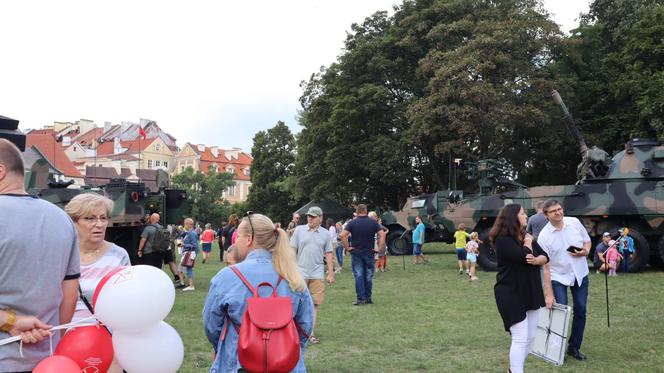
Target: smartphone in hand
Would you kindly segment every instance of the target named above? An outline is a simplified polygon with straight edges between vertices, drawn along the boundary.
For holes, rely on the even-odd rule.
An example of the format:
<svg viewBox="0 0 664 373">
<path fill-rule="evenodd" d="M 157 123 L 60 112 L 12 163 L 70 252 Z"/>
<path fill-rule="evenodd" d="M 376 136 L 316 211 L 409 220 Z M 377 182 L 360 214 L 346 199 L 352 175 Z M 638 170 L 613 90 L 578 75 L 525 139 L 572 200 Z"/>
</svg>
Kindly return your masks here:
<svg viewBox="0 0 664 373">
<path fill-rule="evenodd" d="M 568 252 L 573 253 L 582 251 L 582 248 L 580 248 L 573 246 L 569 246 L 567 249 Z"/>
</svg>

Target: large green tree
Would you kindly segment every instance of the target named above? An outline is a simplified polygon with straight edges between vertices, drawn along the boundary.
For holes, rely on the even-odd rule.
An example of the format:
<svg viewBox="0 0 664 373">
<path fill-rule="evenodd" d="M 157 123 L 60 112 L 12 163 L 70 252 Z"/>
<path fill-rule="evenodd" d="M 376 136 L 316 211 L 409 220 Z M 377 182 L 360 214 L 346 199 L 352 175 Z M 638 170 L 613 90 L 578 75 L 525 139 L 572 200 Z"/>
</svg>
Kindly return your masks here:
<svg viewBox="0 0 664 373">
<path fill-rule="evenodd" d="M 188 190 L 188 197 L 192 203 L 192 216 L 202 225 L 208 223 L 215 225 L 219 224 L 222 219 L 226 218 L 231 207 L 230 203 L 223 199 L 223 192 L 229 187 L 235 184 L 232 173 L 220 172 L 216 172 L 214 168 L 210 166 L 205 174 L 200 171 L 194 171 L 193 167 L 188 167 L 182 172 L 176 175 L 172 179 L 173 186 L 183 189 Z"/>
<path fill-rule="evenodd" d="M 590 7 L 590 12 L 584 16 L 580 25 L 564 43 L 564 47 L 559 50 L 556 62 L 548 66 L 563 88 L 563 92 L 569 97 L 568 104 L 589 144 L 601 146 L 610 152 L 621 149 L 626 140 L 633 137 L 658 137 L 664 141 L 664 6 L 664 2 L 660 0 L 595 0 Z"/>
<path fill-rule="evenodd" d="M 290 220 L 292 212 L 296 210 L 300 202 L 299 197 L 294 185 L 295 138 L 288 127 L 284 122 L 280 121 L 273 127 L 265 131 L 259 131 L 254 137 L 252 151 L 251 185 L 247 204 L 248 209 L 268 215 L 276 222 L 284 223 Z"/>
<path fill-rule="evenodd" d="M 476 159 L 497 158 L 505 161 L 515 177 L 535 176 L 538 164 L 558 164 L 559 158 L 543 150 L 541 146 L 554 146 L 562 141 L 554 136 L 548 138 L 544 135 L 551 131 L 550 73 L 544 69 L 560 41 L 560 32 L 535 0 L 492 1 L 484 0 L 423 0 L 404 2 L 392 17 L 381 11 L 353 26 L 347 38 L 344 52 L 335 63 L 315 74 L 303 87 L 301 122 L 303 129 L 298 139 L 297 175 L 299 187 L 315 197 L 327 195 L 342 201 L 365 200 L 375 205 L 399 207 L 406 197 L 416 191 L 431 191 L 448 187 L 450 158 Z"/>
</svg>

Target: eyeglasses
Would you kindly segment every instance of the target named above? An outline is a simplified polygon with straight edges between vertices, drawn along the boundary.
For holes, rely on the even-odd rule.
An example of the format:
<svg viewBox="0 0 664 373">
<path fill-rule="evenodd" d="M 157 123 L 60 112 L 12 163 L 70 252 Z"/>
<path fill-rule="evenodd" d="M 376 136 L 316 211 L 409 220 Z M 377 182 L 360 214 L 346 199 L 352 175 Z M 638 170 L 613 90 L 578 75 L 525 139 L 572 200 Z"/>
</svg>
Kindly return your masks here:
<svg viewBox="0 0 664 373">
<path fill-rule="evenodd" d="M 560 207 L 556 209 L 552 209 L 544 212 L 547 214 L 550 213 L 554 213 L 561 212 L 564 210 L 562 209 L 564 208 Z"/>
<path fill-rule="evenodd" d="M 252 211 L 247 211 L 244 216 L 245 217 L 246 217 L 249 222 L 251 229 L 251 234 L 252 240 L 254 237 L 254 230 L 253 225 L 250 217 L 255 213 Z"/>
<path fill-rule="evenodd" d="M 91 216 L 87 216 L 82 218 L 81 218 L 84 222 L 92 225 L 98 222 L 102 224 L 107 224 L 108 222 L 108 217 L 106 216 L 101 216 L 97 217 Z"/>
</svg>

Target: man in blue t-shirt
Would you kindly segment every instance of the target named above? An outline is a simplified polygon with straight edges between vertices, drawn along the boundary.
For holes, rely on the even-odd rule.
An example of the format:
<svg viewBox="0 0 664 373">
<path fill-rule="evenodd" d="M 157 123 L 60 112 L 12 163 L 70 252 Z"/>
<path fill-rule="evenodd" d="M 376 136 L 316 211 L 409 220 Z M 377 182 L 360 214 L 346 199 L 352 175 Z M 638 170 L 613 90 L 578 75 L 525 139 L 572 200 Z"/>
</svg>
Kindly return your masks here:
<svg viewBox="0 0 664 373">
<path fill-rule="evenodd" d="M 376 247 L 383 247 L 385 244 L 386 233 L 378 222 L 368 217 L 367 205 L 359 204 L 356 208 L 357 218 L 349 222 L 345 227 L 340 236 L 344 248 L 351 253 L 351 261 L 352 269 L 355 280 L 355 285 L 357 298 L 353 305 L 372 304 L 372 281 L 374 269 L 374 253 Z M 378 245 L 375 245 L 374 237 L 378 234 Z M 352 247 L 349 243 L 349 234 L 352 238 Z"/>
</svg>

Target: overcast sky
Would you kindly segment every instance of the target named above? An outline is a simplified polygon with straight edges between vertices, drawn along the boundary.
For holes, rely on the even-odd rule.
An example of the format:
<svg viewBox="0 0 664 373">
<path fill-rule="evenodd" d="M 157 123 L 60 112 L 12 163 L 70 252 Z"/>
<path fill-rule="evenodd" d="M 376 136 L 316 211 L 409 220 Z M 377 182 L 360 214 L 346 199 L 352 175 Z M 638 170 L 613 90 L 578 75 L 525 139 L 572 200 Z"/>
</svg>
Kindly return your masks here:
<svg viewBox="0 0 664 373">
<path fill-rule="evenodd" d="M 229 148 L 235 146 L 250 152 L 253 137 L 257 131 L 272 127 L 279 120 L 286 122 L 294 133 L 300 130 L 296 119 L 301 91 L 299 84 L 322 66 L 331 64 L 341 52 L 346 33 L 352 24 L 379 10 L 389 10 L 401 0 L 321 0 L 187 1 L 150 0 L 82 1 L 0 1 L 0 114 L 20 120 L 20 129 L 40 128 L 55 121 L 75 121 L 81 118 L 90 119 L 101 125 L 105 122 L 138 121 L 140 117 L 155 120 L 165 130 L 177 138 L 181 147 L 186 141 Z M 580 13 L 588 11 L 588 0 L 545 0 L 544 5 L 565 32 L 575 27 Z"/>
</svg>

